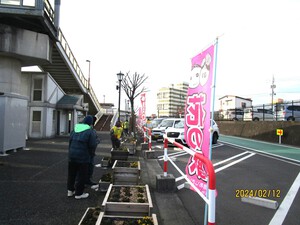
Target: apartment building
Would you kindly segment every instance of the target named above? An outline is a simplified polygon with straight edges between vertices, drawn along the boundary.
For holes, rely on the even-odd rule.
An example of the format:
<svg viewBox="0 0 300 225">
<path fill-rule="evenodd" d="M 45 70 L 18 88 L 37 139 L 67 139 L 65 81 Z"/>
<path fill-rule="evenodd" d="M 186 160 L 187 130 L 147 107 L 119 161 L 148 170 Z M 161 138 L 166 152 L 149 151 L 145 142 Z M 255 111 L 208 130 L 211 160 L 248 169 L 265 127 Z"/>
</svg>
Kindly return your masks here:
<svg viewBox="0 0 300 225">
<path fill-rule="evenodd" d="M 160 88 L 157 94 L 157 116 L 160 117 L 183 117 L 184 115 L 184 110 L 188 87 L 188 83 L 184 82 L 176 84 L 170 84 L 168 87 L 164 87 Z"/>
</svg>

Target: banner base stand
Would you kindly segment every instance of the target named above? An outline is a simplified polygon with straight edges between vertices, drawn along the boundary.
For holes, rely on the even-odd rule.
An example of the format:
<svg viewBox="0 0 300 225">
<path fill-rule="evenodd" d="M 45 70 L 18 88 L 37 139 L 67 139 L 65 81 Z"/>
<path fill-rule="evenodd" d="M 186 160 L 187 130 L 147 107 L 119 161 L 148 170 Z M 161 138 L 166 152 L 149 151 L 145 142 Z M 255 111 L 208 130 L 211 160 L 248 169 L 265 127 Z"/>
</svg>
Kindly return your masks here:
<svg viewBox="0 0 300 225">
<path fill-rule="evenodd" d="M 277 201 L 263 198 L 253 197 L 246 197 L 248 198 L 242 197 L 244 198 L 241 198 L 242 203 L 243 202 L 252 204 L 272 209 L 277 209 L 279 205 Z"/>
</svg>

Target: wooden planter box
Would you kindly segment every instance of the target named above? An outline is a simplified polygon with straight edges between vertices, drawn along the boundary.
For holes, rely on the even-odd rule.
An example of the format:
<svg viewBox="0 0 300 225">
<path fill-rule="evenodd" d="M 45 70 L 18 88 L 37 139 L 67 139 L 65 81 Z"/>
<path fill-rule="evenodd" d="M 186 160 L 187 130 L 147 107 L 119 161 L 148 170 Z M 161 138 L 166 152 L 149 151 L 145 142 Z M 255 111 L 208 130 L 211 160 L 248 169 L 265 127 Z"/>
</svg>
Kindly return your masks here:
<svg viewBox="0 0 300 225">
<path fill-rule="evenodd" d="M 110 165 L 110 158 L 108 157 L 103 157 L 101 160 L 101 167 L 109 167 Z"/>
<path fill-rule="evenodd" d="M 136 142 L 132 142 L 134 143 L 123 143 L 123 146 L 127 147 L 129 149 L 129 153 L 130 155 L 134 155 L 136 152 Z"/>
<path fill-rule="evenodd" d="M 99 186 L 98 191 L 102 192 L 106 192 L 108 190 L 109 186 L 112 182 L 112 173 L 110 172 L 108 173 L 106 173 L 102 175 L 99 181 Z"/>
<path fill-rule="evenodd" d="M 111 183 L 112 182 L 102 181 L 100 179 L 99 184 L 99 186 L 98 191 L 102 192 L 106 192 L 108 190 L 109 186 Z"/>
<path fill-rule="evenodd" d="M 106 215 L 130 216 L 147 216 L 151 215 L 151 211 L 153 207 L 152 201 L 148 185 L 115 185 L 111 184 L 106 194 L 102 204 L 102 208 Z M 121 193 L 121 196 L 124 196 L 124 191 L 118 191 L 119 189 L 124 190 L 122 189 L 129 188 L 130 192 L 132 193 L 129 202 L 124 202 L 124 197 L 116 197 L 113 201 L 114 195 Z M 144 191 L 142 199 L 145 199 L 145 202 L 141 203 L 136 198 L 138 195 L 138 188 L 142 188 Z"/>
<path fill-rule="evenodd" d="M 137 221 L 143 219 L 143 217 L 139 216 L 119 216 L 105 215 L 104 212 L 100 212 L 100 214 L 97 220 L 96 225 L 112 224 L 114 223 L 112 223 L 114 219 L 123 220 Z M 158 222 L 156 214 L 151 214 L 150 218 L 152 219 L 153 223 L 153 225 L 158 225 Z M 107 220 L 111 221 L 109 222 L 103 223 Z M 136 223 L 138 222 L 134 223 L 132 224 L 138 224 Z"/>
<path fill-rule="evenodd" d="M 127 150 L 121 150 L 111 149 L 111 159 L 114 163 L 115 160 L 126 160 L 128 159 L 129 151 L 127 147 Z"/>
<path fill-rule="evenodd" d="M 140 165 L 140 161 L 126 161 L 116 160 L 112 168 L 112 179 L 113 177 L 112 183 L 118 185 L 124 184 L 125 185 L 135 185 L 139 184 L 141 169 Z M 137 163 L 137 167 L 131 167 L 129 166 L 133 163 Z"/>
<path fill-rule="evenodd" d="M 100 214 L 100 209 L 97 210 L 95 207 L 88 207 L 85 212 L 83 216 L 79 222 L 78 225 L 89 224 L 97 224 L 95 223 L 99 220 Z"/>
</svg>

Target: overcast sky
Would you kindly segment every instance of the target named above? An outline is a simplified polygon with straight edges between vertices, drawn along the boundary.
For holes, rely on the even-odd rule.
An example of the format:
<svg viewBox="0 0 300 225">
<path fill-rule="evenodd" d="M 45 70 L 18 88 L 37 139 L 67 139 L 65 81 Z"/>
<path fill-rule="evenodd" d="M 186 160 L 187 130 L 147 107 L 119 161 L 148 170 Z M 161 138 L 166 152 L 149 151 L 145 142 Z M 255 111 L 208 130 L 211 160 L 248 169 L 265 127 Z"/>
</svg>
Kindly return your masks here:
<svg viewBox="0 0 300 225">
<path fill-rule="evenodd" d="M 87 0 L 83 1 L 61 0 L 60 26 L 84 74 L 88 77 L 88 64 L 86 60 L 91 60 L 91 80 L 92 86 L 100 102 L 114 103 L 117 108 L 118 92 L 116 88 L 118 71 L 144 74 L 149 77 L 145 85 L 150 90 L 147 94 L 147 114 L 156 113 L 156 96 L 158 89 L 169 84 L 188 81 L 191 68 L 191 58 L 199 53 L 211 44 L 219 37 L 216 76 L 216 100 L 225 95 L 236 95 L 241 97 L 254 99 L 252 104 L 271 103 L 271 84 L 273 75 L 276 83 L 275 98 L 282 98 L 286 100 L 293 100 L 300 99 L 300 0 L 254 0 L 248 1 L 234 0 L 153 0 L 149 1 L 141 0 Z M 126 95 L 122 92 L 121 109 L 123 109 Z M 215 109 L 219 108 L 216 102 Z"/>
</svg>

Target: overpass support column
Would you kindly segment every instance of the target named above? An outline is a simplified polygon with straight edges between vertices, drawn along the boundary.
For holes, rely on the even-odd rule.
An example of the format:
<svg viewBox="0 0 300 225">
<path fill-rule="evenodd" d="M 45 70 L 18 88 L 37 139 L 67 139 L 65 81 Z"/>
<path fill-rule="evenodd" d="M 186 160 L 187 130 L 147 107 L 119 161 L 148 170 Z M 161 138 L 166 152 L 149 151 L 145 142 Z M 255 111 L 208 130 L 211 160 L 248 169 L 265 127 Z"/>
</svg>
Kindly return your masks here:
<svg viewBox="0 0 300 225">
<path fill-rule="evenodd" d="M 39 65 L 45 63 L 49 63 L 50 59 L 50 41 L 48 35 L 42 34 L 35 32 L 18 28 L 3 24 L 0 24 L 0 126 L 3 129 L 0 129 L 0 154 L 3 154 L 7 151 L 25 147 L 26 142 L 27 126 L 29 117 L 28 114 L 28 102 L 31 92 L 31 88 L 28 83 L 22 82 L 21 71 L 21 66 L 26 66 Z"/>
</svg>

